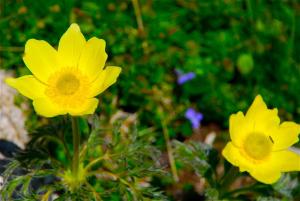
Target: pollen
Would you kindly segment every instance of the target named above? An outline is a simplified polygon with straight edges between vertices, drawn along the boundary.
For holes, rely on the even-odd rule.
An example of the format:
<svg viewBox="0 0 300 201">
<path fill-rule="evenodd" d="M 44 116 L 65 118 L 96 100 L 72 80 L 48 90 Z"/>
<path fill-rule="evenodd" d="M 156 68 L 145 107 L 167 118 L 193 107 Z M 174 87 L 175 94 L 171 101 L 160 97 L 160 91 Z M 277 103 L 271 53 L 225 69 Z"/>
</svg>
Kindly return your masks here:
<svg viewBox="0 0 300 201">
<path fill-rule="evenodd" d="M 244 144 L 244 150 L 247 155 L 251 158 L 255 160 L 261 160 L 266 158 L 271 154 L 272 150 L 273 143 L 268 136 L 261 133 L 250 133 L 246 138 Z"/>
<path fill-rule="evenodd" d="M 82 73 L 76 68 L 71 68 L 63 68 L 56 72 L 52 74 L 49 78 L 48 82 L 49 84 L 45 92 L 48 97 L 54 102 L 58 105 L 64 107 L 75 107 L 80 105 L 87 97 L 88 92 L 90 83 L 88 77 Z"/>
<path fill-rule="evenodd" d="M 61 95 L 67 95 L 65 96 L 71 95 L 75 93 L 77 93 L 76 92 L 80 86 L 80 82 L 76 76 L 70 73 L 68 73 L 59 77 L 58 81 L 57 79 L 56 87 L 58 91 Z"/>
</svg>

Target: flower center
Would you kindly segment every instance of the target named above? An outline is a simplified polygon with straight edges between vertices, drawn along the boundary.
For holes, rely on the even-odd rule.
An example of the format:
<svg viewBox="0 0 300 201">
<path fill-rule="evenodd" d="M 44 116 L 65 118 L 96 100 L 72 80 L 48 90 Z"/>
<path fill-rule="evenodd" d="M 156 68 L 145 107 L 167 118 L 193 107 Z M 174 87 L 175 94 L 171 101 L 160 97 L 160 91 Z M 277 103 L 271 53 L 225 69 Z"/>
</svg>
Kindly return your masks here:
<svg viewBox="0 0 300 201">
<path fill-rule="evenodd" d="M 77 78 L 77 77 L 70 73 L 66 73 L 59 77 L 59 78 L 56 83 L 56 87 L 58 91 L 61 95 L 71 95 L 75 93 L 78 89 L 80 85 L 80 81 Z"/>
<path fill-rule="evenodd" d="M 249 156 L 254 159 L 259 160 L 261 160 L 267 157 L 271 153 L 273 144 L 272 138 L 270 138 L 270 137 L 260 133 L 250 133 L 247 137 L 244 144 L 244 149 L 248 156 Z"/>
<path fill-rule="evenodd" d="M 85 75 L 77 68 L 65 67 L 67 68 L 62 68 L 54 73 L 50 76 L 47 82 L 48 86 L 45 93 L 53 102 L 53 103 L 57 104 L 62 107 L 73 108 L 79 107 L 86 98 L 89 91 L 90 79 Z"/>
</svg>

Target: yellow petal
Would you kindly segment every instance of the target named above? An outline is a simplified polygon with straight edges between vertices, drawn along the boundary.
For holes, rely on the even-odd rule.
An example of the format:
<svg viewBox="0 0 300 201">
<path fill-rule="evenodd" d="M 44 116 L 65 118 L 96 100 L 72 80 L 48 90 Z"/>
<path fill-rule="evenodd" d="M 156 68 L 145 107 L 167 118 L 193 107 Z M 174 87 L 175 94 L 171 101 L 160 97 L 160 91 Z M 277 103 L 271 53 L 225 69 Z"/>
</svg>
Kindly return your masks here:
<svg viewBox="0 0 300 201">
<path fill-rule="evenodd" d="M 274 142 L 274 150 L 279 150 L 286 149 L 297 142 L 299 141 L 298 136 L 300 132 L 300 125 L 293 122 L 283 122 L 279 127 L 278 129 L 274 129 L 270 134 Z"/>
<path fill-rule="evenodd" d="M 94 113 L 98 105 L 98 99 L 94 98 L 90 99 L 87 99 L 80 107 L 76 108 L 70 108 L 68 109 L 68 113 L 73 116 L 79 116 L 83 115 L 92 114 Z"/>
<path fill-rule="evenodd" d="M 269 162 L 269 166 L 273 167 L 272 168 L 280 170 L 281 172 L 300 171 L 300 155 L 292 151 L 288 150 L 284 150 L 282 151 L 278 151 L 272 152 L 272 157 Z"/>
<path fill-rule="evenodd" d="M 252 175 L 257 180 L 267 184 L 271 184 L 276 182 L 280 177 L 282 172 L 299 171 L 300 171 L 300 155 L 288 150 L 284 150 L 282 151 L 278 151 L 272 152 L 272 153 L 269 159 L 266 159 L 263 163 L 257 164 L 256 168 L 255 168 L 250 171 L 250 175 Z"/>
<path fill-rule="evenodd" d="M 253 170 L 251 169 L 255 168 L 255 164 L 252 163 L 242 155 L 240 151 L 232 142 L 228 142 L 225 148 L 223 149 L 222 154 L 226 160 L 227 160 L 232 164 L 235 166 L 239 167 L 241 172 L 246 171 Z"/>
<path fill-rule="evenodd" d="M 84 72 L 87 75 L 93 80 L 99 73 L 103 68 L 105 64 L 107 57 L 107 55 L 105 51 L 105 44 L 106 44 L 104 40 L 94 37 L 87 41 L 87 42 L 84 48 L 81 56 L 79 62 L 79 69 Z"/>
<path fill-rule="evenodd" d="M 263 111 L 267 110 L 268 109 L 267 106 L 263 100 L 261 96 L 262 95 L 257 95 L 254 100 L 249 109 L 248 110 L 246 115 L 250 117 L 254 117 L 257 116 L 257 113 Z"/>
<path fill-rule="evenodd" d="M 252 132 L 253 128 L 252 123 L 247 120 L 242 112 L 237 112 L 239 113 L 233 114 L 230 117 L 229 127 L 231 140 L 232 140 L 235 146 L 240 147 L 242 146 L 244 141 L 248 134 Z"/>
<path fill-rule="evenodd" d="M 30 75 L 26 75 L 18 78 L 7 78 L 5 81 L 8 85 L 14 88 L 20 92 L 23 95 L 31 99 L 33 99 L 45 97 L 45 88 L 46 86 L 36 79 L 34 76 Z"/>
<path fill-rule="evenodd" d="M 119 75 L 121 71 L 121 69 L 120 67 L 116 67 L 111 66 L 107 67 L 99 74 L 97 78 L 91 85 L 91 87 L 89 97 L 93 97 L 101 93 L 105 90 L 110 86 L 115 83 L 117 78 Z"/>
<path fill-rule="evenodd" d="M 252 122 L 252 128 L 253 126 L 252 132 L 267 133 L 269 133 L 271 129 L 275 128 L 279 126 L 280 120 L 278 116 L 278 111 L 275 107 L 275 109 L 268 109 L 265 103 L 260 95 L 257 95 L 255 99 L 252 104 L 248 110 L 246 114 L 246 118 L 247 118 L 249 122 Z"/>
<path fill-rule="evenodd" d="M 33 74 L 41 81 L 45 83 L 46 83 L 50 75 L 58 68 L 58 64 L 57 51 L 50 45 L 45 41 L 39 40 L 31 39 L 26 42 L 25 49 L 25 54 L 23 58 L 23 60 L 26 65 Z"/>
<path fill-rule="evenodd" d="M 59 42 L 58 50 L 59 60 L 61 67 L 77 67 L 81 53 L 86 43 L 86 41 L 83 35 L 80 30 L 79 26 L 77 24 L 73 23 L 74 24 L 71 24 L 67 31 L 64 33 Z"/>
<path fill-rule="evenodd" d="M 33 105 L 36 112 L 40 115 L 46 117 L 53 117 L 55 116 L 67 114 L 65 108 L 60 107 L 52 102 L 52 101 L 47 98 L 41 98 L 33 100 Z"/>
<path fill-rule="evenodd" d="M 256 180 L 266 184 L 272 184 L 279 180 L 281 176 L 281 172 L 272 170 L 272 167 L 269 167 L 265 169 L 260 169 L 262 168 L 256 167 L 258 168 L 254 170 L 250 172 L 249 172 L 251 176 L 255 178 Z"/>
</svg>

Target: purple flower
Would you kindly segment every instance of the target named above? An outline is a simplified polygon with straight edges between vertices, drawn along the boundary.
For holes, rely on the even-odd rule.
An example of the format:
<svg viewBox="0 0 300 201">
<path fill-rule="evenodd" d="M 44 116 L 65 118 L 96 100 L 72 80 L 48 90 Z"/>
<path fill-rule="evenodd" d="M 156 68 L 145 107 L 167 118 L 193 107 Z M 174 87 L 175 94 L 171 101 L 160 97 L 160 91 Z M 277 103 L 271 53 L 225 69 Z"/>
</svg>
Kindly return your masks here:
<svg viewBox="0 0 300 201">
<path fill-rule="evenodd" d="M 201 122 L 203 118 L 203 114 L 199 112 L 198 112 L 192 108 L 190 108 L 185 112 L 185 116 L 191 123 L 193 128 L 196 129 L 200 127 L 200 122 Z"/>
<path fill-rule="evenodd" d="M 175 73 L 177 74 L 177 83 L 180 85 L 184 84 L 186 82 L 195 78 L 196 76 L 197 75 L 193 72 L 183 73 L 181 70 L 175 69 Z"/>
</svg>

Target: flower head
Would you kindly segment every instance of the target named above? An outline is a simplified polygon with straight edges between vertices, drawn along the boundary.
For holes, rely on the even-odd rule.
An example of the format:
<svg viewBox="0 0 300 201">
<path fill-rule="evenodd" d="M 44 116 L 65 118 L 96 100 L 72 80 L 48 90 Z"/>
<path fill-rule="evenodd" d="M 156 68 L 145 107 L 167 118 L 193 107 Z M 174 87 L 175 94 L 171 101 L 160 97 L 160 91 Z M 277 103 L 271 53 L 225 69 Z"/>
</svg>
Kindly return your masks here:
<svg viewBox="0 0 300 201">
<path fill-rule="evenodd" d="M 261 182 L 268 184 L 275 183 L 280 177 L 282 172 L 295 171 L 300 171 L 300 155 L 297 154 L 289 149 L 289 147 L 298 141 L 298 135 L 300 131 L 300 125 L 293 122 L 284 122 L 280 124 L 280 120 L 277 113 L 278 113 L 277 109 L 268 109 L 261 96 L 258 95 L 245 115 L 241 112 L 239 112 L 230 116 L 230 137 L 232 141 L 227 144 L 222 153 L 225 158 L 231 163 L 236 166 L 238 166 L 241 172 L 245 171 L 249 172 L 252 177 Z"/>
<path fill-rule="evenodd" d="M 185 116 L 191 123 L 193 128 L 196 129 L 200 127 L 200 122 L 201 122 L 203 118 L 203 114 L 198 112 L 192 108 L 190 108 L 185 112 Z"/>
<path fill-rule="evenodd" d="M 197 75 L 193 72 L 184 73 L 180 70 L 176 69 L 175 72 L 177 75 L 177 82 L 180 86 L 181 85 L 195 78 L 196 76 Z"/>
<path fill-rule="evenodd" d="M 45 41 L 32 39 L 28 40 L 25 46 L 25 54 L 23 58 L 24 62 L 33 75 L 28 75 L 17 78 L 10 78 L 6 80 L 7 84 L 18 90 L 23 95 L 33 100 L 33 106 L 37 113 L 46 117 L 51 117 L 64 114 L 68 114 L 76 116 L 94 113 L 99 101 L 94 97 L 102 92 L 115 82 L 121 71 L 120 67 L 109 66 L 104 68 L 107 57 L 105 50 L 105 41 L 94 37 L 86 41 L 77 24 L 72 24 L 61 38 L 57 50 L 55 49 Z"/>
</svg>

